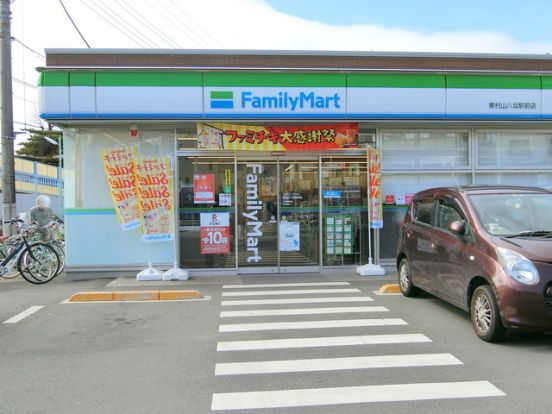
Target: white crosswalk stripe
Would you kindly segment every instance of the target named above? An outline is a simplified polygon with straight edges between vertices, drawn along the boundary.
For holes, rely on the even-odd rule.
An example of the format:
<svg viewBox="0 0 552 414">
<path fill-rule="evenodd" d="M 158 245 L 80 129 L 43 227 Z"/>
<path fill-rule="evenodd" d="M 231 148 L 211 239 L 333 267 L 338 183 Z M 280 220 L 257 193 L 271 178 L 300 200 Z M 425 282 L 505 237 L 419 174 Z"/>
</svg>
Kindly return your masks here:
<svg viewBox="0 0 552 414">
<path fill-rule="evenodd" d="M 360 293 L 360 290 L 355 288 L 343 288 L 341 289 L 309 289 L 287 290 L 279 290 L 257 291 L 243 291 L 223 292 L 221 296 L 225 297 L 248 296 L 264 296 L 287 295 L 292 295 L 315 294 L 330 294 L 353 293 Z"/>
<path fill-rule="evenodd" d="M 237 332 L 254 331 L 277 330 L 321 329 L 328 328 L 362 327 L 385 326 L 404 325 L 408 324 L 400 318 L 381 318 L 379 319 L 364 319 L 342 320 L 303 321 L 295 322 L 277 322 L 255 323 L 219 325 L 219 332 Z"/>
<path fill-rule="evenodd" d="M 350 282 L 307 282 L 303 283 L 283 283 L 261 284 L 255 284 L 233 285 L 223 285 L 223 289 L 241 289 L 256 288 L 289 287 L 304 287 L 327 286 L 350 286 Z"/>
<path fill-rule="evenodd" d="M 288 390 L 246 392 L 226 393 L 214 393 L 212 400 L 212 410 L 234 410 L 313 406 L 362 403 L 410 401 L 438 399 L 471 398 L 501 396 L 505 395 L 502 391 L 487 381 L 467 381 L 464 382 L 424 383 L 360 386 Z"/>
<path fill-rule="evenodd" d="M 416 354 L 414 355 L 391 355 L 358 357 L 336 358 L 325 358 L 294 360 L 260 361 L 252 362 L 224 363 L 215 364 L 215 375 L 233 375 L 256 374 L 303 372 L 343 370 L 379 368 L 406 367 L 428 366 L 451 365 L 460 365 L 463 363 L 450 354 Z"/>
<path fill-rule="evenodd" d="M 224 301 L 220 302 L 222 306 L 239 306 L 262 305 L 290 304 L 325 303 L 335 303 L 358 302 L 371 302 L 374 300 L 369 297 L 319 297 L 315 298 L 308 298 L 286 299 L 268 299 Z"/>
<path fill-rule="evenodd" d="M 221 310 L 221 320 L 233 322 L 232 318 L 240 319 L 246 323 L 220 323 L 219 330 L 222 340 L 217 343 L 217 351 L 239 357 L 238 351 L 255 351 L 266 358 L 231 358 L 231 362 L 220 361 L 215 366 L 215 375 L 223 380 L 240 376 L 245 379 L 264 374 L 278 374 L 296 376 L 312 372 L 324 372 L 325 378 L 330 378 L 334 371 L 373 370 L 397 369 L 397 383 L 374 385 L 351 384 L 347 386 L 328 388 L 309 388 L 299 389 L 295 386 L 285 389 L 253 391 L 244 389 L 233 392 L 213 393 L 211 410 L 216 411 L 282 408 L 384 402 L 500 397 L 506 394 L 488 381 L 401 383 L 401 369 L 426 369 L 433 367 L 460 366 L 464 363 L 449 353 L 407 352 L 403 354 L 399 350 L 409 344 L 432 343 L 431 339 L 420 333 L 383 332 L 394 327 L 409 326 L 406 321 L 397 317 L 381 318 L 365 317 L 374 313 L 391 311 L 383 306 L 364 306 L 364 303 L 375 301 L 371 297 L 359 295 L 344 296 L 351 293 L 362 293 L 359 289 L 347 288 L 348 282 L 315 282 L 311 283 L 283 283 L 240 285 L 225 285 L 222 295 L 221 307 L 239 307 L 238 310 Z M 320 358 L 298 358 L 293 352 L 308 356 L 302 349 L 324 349 L 331 351 L 330 355 Z M 337 334 L 324 336 L 309 336 L 308 331 L 323 329 Z M 393 344 L 393 354 L 381 354 L 381 348 Z M 356 335 L 343 335 L 343 331 L 337 329 L 360 330 Z M 278 358 L 270 359 L 270 350 L 278 350 Z M 348 314 L 357 318 L 329 319 Z M 291 296 L 313 294 L 321 296 L 295 298 Z M 282 298 L 247 298 L 251 296 L 274 296 Z M 347 349 L 364 355 L 349 356 Z M 289 377 L 281 376 L 277 383 L 282 384 Z M 242 333 L 250 333 L 250 339 L 243 340 Z M 343 346 L 345 356 L 336 355 Z M 292 308 L 287 305 L 304 305 Z M 230 301 L 224 297 L 236 297 Z M 381 330 L 371 333 L 372 328 Z M 301 337 L 294 337 L 301 331 Z"/>
<path fill-rule="evenodd" d="M 236 317 L 268 316 L 302 315 L 327 314 L 352 313 L 367 313 L 386 312 L 389 310 L 382 306 L 373 306 L 369 307 L 343 307 L 321 308 L 282 309 L 253 310 L 231 311 L 224 311 L 220 313 L 221 318 Z"/>
<path fill-rule="evenodd" d="M 273 349 L 299 348 L 322 347 L 364 345 L 414 343 L 432 342 L 427 336 L 420 334 L 392 334 L 388 335 L 367 335 L 345 336 L 296 338 L 284 339 L 258 340 L 240 341 L 223 341 L 218 343 L 216 351 L 266 350 Z"/>
</svg>

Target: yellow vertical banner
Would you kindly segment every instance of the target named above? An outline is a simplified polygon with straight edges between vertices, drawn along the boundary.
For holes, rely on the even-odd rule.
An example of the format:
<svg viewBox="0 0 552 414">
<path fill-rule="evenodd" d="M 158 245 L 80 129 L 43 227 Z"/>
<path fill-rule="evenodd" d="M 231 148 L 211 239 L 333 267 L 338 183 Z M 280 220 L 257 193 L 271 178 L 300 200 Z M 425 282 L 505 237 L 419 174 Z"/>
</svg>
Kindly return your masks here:
<svg viewBox="0 0 552 414">
<path fill-rule="evenodd" d="M 369 219 L 371 228 L 383 228 L 382 194 L 381 187 L 381 157 L 380 150 L 376 148 L 368 148 L 369 188 L 370 217 Z"/>
<path fill-rule="evenodd" d="M 141 223 L 141 215 L 137 191 L 135 175 L 135 168 L 139 153 L 138 145 L 129 145 L 125 146 L 111 147 L 101 149 L 101 157 L 112 200 L 118 220 L 123 230 L 127 230 L 138 228 Z"/>
<path fill-rule="evenodd" d="M 142 239 L 144 242 L 167 241 L 174 240 L 175 234 L 175 225 L 173 191 L 173 179 L 171 171 L 171 161 L 170 156 L 164 155 L 158 156 L 146 156 L 140 157 L 135 169 L 141 211 L 143 220 L 142 227 Z"/>
</svg>

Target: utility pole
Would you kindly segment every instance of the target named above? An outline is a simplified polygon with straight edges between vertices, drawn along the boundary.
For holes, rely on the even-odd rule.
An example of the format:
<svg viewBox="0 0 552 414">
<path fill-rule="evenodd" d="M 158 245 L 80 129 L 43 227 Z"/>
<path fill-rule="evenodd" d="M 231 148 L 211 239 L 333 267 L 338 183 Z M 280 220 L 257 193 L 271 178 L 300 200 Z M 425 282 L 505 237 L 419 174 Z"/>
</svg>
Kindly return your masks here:
<svg viewBox="0 0 552 414">
<path fill-rule="evenodd" d="M 0 0 L 0 110 L 0 115 L 1 119 L 0 128 L 2 160 L 2 204 L 3 236 L 12 236 L 12 225 L 5 223 L 15 216 L 15 205 L 16 201 L 15 184 L 14 149 L 13 116 L 12 90 L 11 49 L 11 21 L 10 0 Z"/>
</svg>

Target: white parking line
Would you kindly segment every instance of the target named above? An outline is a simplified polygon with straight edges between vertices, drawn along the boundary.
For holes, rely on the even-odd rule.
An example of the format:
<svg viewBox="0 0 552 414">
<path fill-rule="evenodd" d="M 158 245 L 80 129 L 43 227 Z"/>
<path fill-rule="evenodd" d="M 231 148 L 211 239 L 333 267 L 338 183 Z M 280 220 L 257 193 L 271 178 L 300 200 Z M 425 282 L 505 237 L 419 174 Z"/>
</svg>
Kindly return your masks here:
<svg viewBox="0 0 552 414">
<path fill-rule="evenodd" d="M 218 363 L 215 367 L 215 376 L 228 375 L 238 375 L 261 374 L 307 372 L 363 369 L 386 368 L 436 366 L 457 365 L 462 365 L 462 362 L 450 354 L 446 353 L 440 354 L 385 355 L 379 356 L 303 359 L 291 360 L 279 360 L 231 363 Z"/>
<path fill-rule="evenodd" d="M 361 335 L 353 336 L 319 337 L 297 338 L 283 339 L 240 341 L 231 341 L 219 342 L 217 345 L 217 351 L 264 350 L 275 349 L 321 347 L 343 346 L 366 345 L 389 344 L 414 343 L 422 343 L 431 342 L 431 339 L 422 334 L 393 334 L 389 335 Z"/>
<path fill-rule="evenodd" d="M 502 391 L 487 381 L 469 381 L 465 382 L 429 383 L 381 385 L 307 389 L 267 391 L 224 393 L 214 393 L 212 400 L 212 410 L 216 411 L 227 410 L 237 410 L 328 405 L 362 403 L 408 401 L 442 399 L 488 397 L 506 396 Z"/>
<path fill-rule="evenodd" d="M 14 324 L 29 316 L 43 308 L 45 306 L 32 306 L 30 307 L 24 311 L 14 316 L 3 322 L 3 324 Z"/>
<path fill-rule="evenodd" d="M 263 284 L 255 284 L 233 285 L 223 285 L 223 289 L 229 289 L 252 288 L 258 288 L 281 287 L 298 287 L 321 286 L 350 286 L 349 282 L 303 282 L 301 283 L 285 283 Z"/>
<path fill-rule="evenodd" d="M 286 330 L 332 328 L 358 327 L 379 326 L 408 325 L 405 321 L 399 318 L 391 318 L 387 319 L 364 319 L 342 320 L 309 321 L 291 322 L 250 323 L 246 324 L 228 324 L 219 326 L 219 332 L 238 332 L 253 331 L 276 330 Z"/>
<path fill-rule="evenodd" d="M 222 301 L 221 306 L 231 306 L 254 305 L 291 304 L 319 303 L 364 302 L 372 302 L 373 298 L 366 297 L 327 297 L 309 298 L 287 299 L 265 299 L 243 300 L 238 300 Z"/>
<path fill-rule="evenodd" d="M 386 312 L 389 310 L 382 306 L 369 306 L 367 307 L 342 307 L 320 308 L 283 309 L 252 310 L 232 311 L 222 311 L 220 315 L 221 318 L 230 317 L 240 317 L 263 316 L 274 316 L 297 315 L 333 314 L 346 313 L 363 313 Z"/>
<path fill-rule="evenodd" d="M 285 295 L 293 295 L 310 294 L 347 293 L 360 293 L 361 291 L 359 289 L 351 288 L 349 289 L 313 289 L 291 290 L 279 290 L 257 291 L 249 291 L 227 292 L 223 292 L 222 295 L 223 297 L 244 296 L 262 296 Z"/>
</svg>

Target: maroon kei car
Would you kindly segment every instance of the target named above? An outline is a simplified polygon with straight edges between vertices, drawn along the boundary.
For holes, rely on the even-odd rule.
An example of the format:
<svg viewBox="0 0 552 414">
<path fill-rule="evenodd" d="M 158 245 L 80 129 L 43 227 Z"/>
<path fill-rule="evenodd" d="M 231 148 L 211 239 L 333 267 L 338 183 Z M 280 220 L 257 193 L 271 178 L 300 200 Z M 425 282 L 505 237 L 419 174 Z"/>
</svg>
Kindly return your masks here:
<svg viewBox="0 0 552 414">
<path fill-rule="evenodd" d="M 400 290 L 406 297 L 414 296 L 420 289 L 470 312 L 476 334 L 483 340 L 496 341 L 502 337 L 507 329 L 517 329 L 543 331 L 552 331 L 552 192 L 539 188 L 504 186 L 467 186 L 450 188 L 434 188 L 417 193 L 408 209 L 400 231 L 397 260 Z"/>
</svg>

